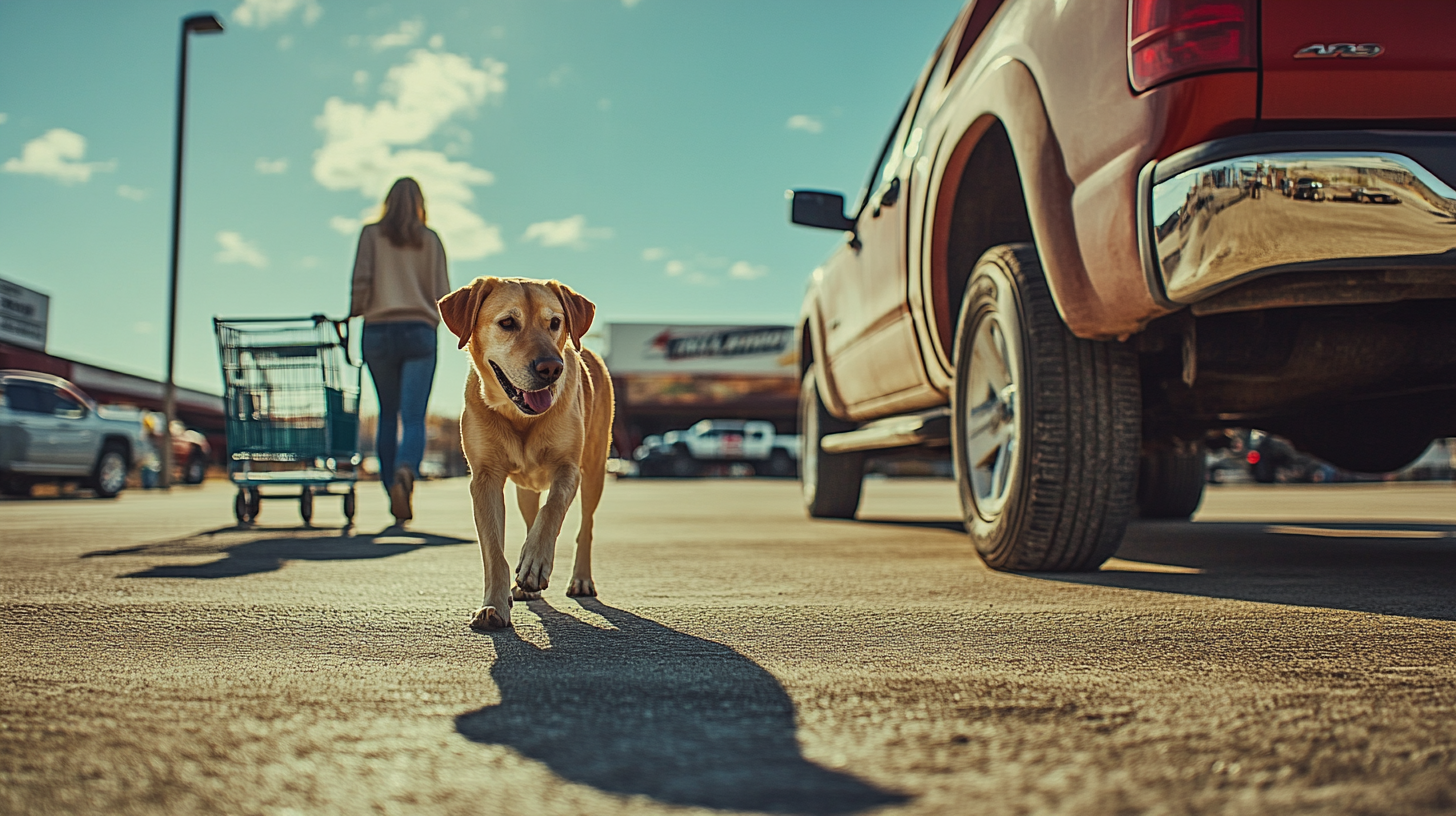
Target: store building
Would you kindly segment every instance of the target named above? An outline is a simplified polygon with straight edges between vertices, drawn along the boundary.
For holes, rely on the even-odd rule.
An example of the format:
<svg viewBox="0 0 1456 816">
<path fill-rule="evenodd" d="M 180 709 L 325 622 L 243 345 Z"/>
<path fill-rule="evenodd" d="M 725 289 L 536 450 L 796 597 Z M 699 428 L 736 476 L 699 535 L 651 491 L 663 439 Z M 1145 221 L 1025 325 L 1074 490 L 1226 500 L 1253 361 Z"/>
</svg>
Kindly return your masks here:
<svg viewBox="0 0 1456 816">
<path fill-rule="evenodd" d="M 761 325 L 757 326 L 689 325 L 650 323 L 610 323 L 605 334 L 606 358 L 617 396 L 613 443 L 618 455 L 629 456 L 646 435 L 686 428 L 701 419 L 761 419 L 773 422 L 779 433 L 797 433 L 798 359 L 792 326 Z"/>
</svg>

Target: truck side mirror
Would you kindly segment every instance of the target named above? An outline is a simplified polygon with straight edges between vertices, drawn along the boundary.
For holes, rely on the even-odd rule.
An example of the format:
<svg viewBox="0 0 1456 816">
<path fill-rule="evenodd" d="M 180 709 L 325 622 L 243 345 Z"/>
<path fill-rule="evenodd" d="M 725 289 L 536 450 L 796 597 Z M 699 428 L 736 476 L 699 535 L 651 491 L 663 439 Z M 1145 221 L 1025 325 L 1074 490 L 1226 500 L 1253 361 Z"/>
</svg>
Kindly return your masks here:
<svg viewBox="0 0 1456 816">
<path fill-rule="evenodd" d="M 837 193 L 802 190 L 794 190 L 790 197 L 790 221 L 796 224 L 813 227 L 841 231 L 855 231 L 856 222 L 844 216 L 845 199 L 843 195 Z"/>
</svg>

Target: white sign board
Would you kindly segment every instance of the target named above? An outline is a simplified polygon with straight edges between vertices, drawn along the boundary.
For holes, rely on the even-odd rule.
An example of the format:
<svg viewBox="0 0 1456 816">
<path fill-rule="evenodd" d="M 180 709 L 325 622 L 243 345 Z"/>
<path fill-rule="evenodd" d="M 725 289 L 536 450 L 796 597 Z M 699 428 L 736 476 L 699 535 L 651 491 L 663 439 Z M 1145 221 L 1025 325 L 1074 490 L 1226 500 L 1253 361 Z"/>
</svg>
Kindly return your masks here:
<svg viewBox="0 0 1456 816">
<path fill-rule="evenodd" d="M 0 341 L 41 351 L 45 350 L 47 338 L 49 296 L 0 278 Z"/>
<path fill-rule="evenodd" d="M 611 323 L 609 327 L 607 363 L 612 374 L 676 373 L 681 374 L 749 374 L 795 376 L 797 372 L 793 328 L 789 326 L 702 326 L 632 323 Z"/>
</svg>

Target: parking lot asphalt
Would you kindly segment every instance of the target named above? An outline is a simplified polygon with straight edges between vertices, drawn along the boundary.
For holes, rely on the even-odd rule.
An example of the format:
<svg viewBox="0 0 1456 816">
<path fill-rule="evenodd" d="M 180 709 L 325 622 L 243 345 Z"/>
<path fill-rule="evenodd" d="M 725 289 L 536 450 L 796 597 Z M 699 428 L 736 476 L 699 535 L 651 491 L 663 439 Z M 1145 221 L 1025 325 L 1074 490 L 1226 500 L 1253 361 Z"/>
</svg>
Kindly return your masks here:
<svg viewBox="0 0 1456 816">
<path fill-rule="evenodd" d="M 365 485 L 358 528 L 341 535 L 338 501 L 319 501 L 314 528 L 302 528 L 289 501 L 266 501 L 257 528 L 235 528 L 226 484 L 124 495 L 115 502 L 65 497 L 0 503 L 0 813 L 660 814 L 717 811 L 826 814 L 1453 813 L 1456 799 L 1456 485 L 1225 486 L 1212 488 L 1194 523 L 1135 523 L 1117 557 L 1098 573 L 996 574 L 978 562 L 958 527 L 954 485 L 938 480 L 869 480 L 859 522 L 807 521 L 792 482 L 761 480 L 627 480 L 610 483 L 596 524 L 598 600 L 570 600 L 557 579 L 541 601 L 516 606 L 514 631 L 481 635 L 466 628 L 482 584 L 465 480 L 420 483 L 416 523 L 406 532 L 387 530 L 383 492 Z M 556 577 L 568 575 L 575 512 L 561 540 Z M 513 510 L 507 534 L 513 559 L 525 532 Z"/>
</svg>

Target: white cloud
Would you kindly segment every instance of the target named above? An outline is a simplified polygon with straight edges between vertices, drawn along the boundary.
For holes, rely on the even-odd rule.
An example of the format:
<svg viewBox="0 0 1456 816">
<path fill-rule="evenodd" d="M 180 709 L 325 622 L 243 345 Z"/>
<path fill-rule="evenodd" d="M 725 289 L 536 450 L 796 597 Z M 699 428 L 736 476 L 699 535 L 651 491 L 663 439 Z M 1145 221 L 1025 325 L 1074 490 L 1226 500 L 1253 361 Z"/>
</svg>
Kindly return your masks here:
<svg viewBox="0 0 1456 816">
<path fill-rule="evenodd" d="M 401 21 L 395 30 L 383 35 L 368 37 L 371 48 L 376 51 L 381 51 L 397 47 L 406 47 L 412 45 L 418 40 L 424 29 L 424 23 L 419 18 Z"/>
<path fill-rule="evenodd" d="M 365 216 L 378 211 L 378 205 L 396 178 L 409 175 L 418 180 L 425 194 L 430 225 L 440 231 L 452 258 L 477 259 L 505 250 L 498 227 L 486 222 L 468 206 L 475 199 L 471 187 L 494 183 L 494 174 L 467 162 L 452 160 L 443 153 L 418 147 L 457 116 L 474 112 L 482 103 L 495 100 L 506 91 L 505 64 L 487 58 L 477 67 L 463 56 L 420 49 L 410 53 L 408 62 L 390 68 L 381 92 L 387 97 L 368 107 L 332 96 L 314 123 L 324 135 L 324 145 L 314 153 L 313 177 L 329 190 L 355 190 L 371 202 Z M 344 218 L 339 215 L 330 222 L 337 230 Z"/>
<path fill-rule="evenodd" d="M 560 87 L 569 79 L 573 72 L 571 65 L 567 64 L 562 64 L 552 71 L 544 80 L 545 84 L 552 87 Z"/>
<path fill-rule="evenodd" d="M 790 117 L 786 124 L 787 128 L 793 130 L 801 130 L 815 134 L 822 132 L 824 126 L 821 120 L 814 117 L 802 114 L 797 114 Z"/>
<path fill-rule="evenodd" d="M 320 259 L 315 256 L 305 256 L 299 260 L 299 266 L 305 269 L 312 269 L 317 268 L 320 264 Z"/>
<path fill-rule="evenodd" d="M 556 221 L 546 221 L 530 224 L 524 234 L 523 239 L 528 242 L 534 241 L 545 247 L 568 246 L 579 250 L 587 248 L 589 241 L 612 238 L 615 232 L 610 228 L 588 227 L 584 216 L 578 214 Z"/>
<path fill-rule="evenodd" d="M 295 42 L 293 35 L 281 35 L 277 42 L 277 50 L 284 51 L 291 49 Z"/>
<path fill-rule="evenodd" d="M 8 119 L 8 115 L 6 113 L 0 112 L 0 124 L 4 124 Z"/>
<path fill-rule="evenodd" d="M 148 195 L 146 190 L 131 187 L 124 184 L 117 187 L 117 194 L 122 197 L 134 201 L 139 202 L 145 199 Z"/>
<path fill-rule="evenodd" d="M 258 173 L 263 174 L 281 174 L 287 171 L 288 164 L 288 159 L 282 158 L 271 160 L 264 157 L 259 157 L 255 162 L 255 168 Z"/>
<path fill-rule="evenodd" d="M 361 69 L 355 71 L 353 75 L 353 81 L 356 89 L 361 91 L 365 89 L 369 81 L 369 73 Z"/>
<path fill-rule="evenodd" d="M 358 232 L 362 226 L 363 222 L 362 218 L 351 218 L 343 216 L 335 216 L 330 219 L 329 224 L 331 228 L 340 233 L 346 235 L 352 235 Z"/>
<path fill-rule="evenodd" d="M 233 231 L 221 231 L 216 234 L 216 239 L 221 249 L 213 258 L 217 263 L 226 264 L 240 263 L 259 268 L 265 268 L 268 264 L 268 259 L 254 243 L 246 240 L 238 233 Z"/>
<path fill-rule="evenodd" d="M 686 265 L 680 261 L 676 260 L 670 260 L 665 266 L 666 275 L 675 277 L 683 274 L 686 270 Z"/>
<path fill-rule="evenodd" d="M 643 260 L 651 262 L 660 260 L 666 256 L 668 250 L 658 247 L 643 249 L 641 256 Z"/>
<path fill-rule="evenodd" d="M 244 0 L 232 13 L 231 21 L 243 26 L 263 28 L 286 19 L 298 8 L 303 7 L 303 21 L 310 26 L 319 19 L 323 11 L 317 0 Z"/>
<path fill-rule="evenodd" d="M 623 6 L 630 9 L 638 5 L 642 0 L 622 0 Z"/>
<path fill-rule="evenodd" d="M 428 42 L 429 47 L 436 50 L 443 49 L 445 41 L 443 35 L 438 33 L 431 36 Z"/>
<path fill-rule="evenodd" d="M 155 333 L 157 327 L 153 323 L 145 321 L 138 321 L 133 324 L 133 332 L 140 335 L 150 335 Z"/>
<path fill-rule="evenodd" d="M 736 279 L 747 280 L 753 280 L 765 276 L 768 272 L 768 268 L 760 265 L 757 266 L 741 260 L 733 264 L 729 269 L 729 276 Z"/>
<path fill-rule="evenodd" d="M 65 184 L 88 181 L 93 172 L 110 172 L 116 169 L 116 161 L 98 162 L 82 162 L 86 149 L 86 138 L 65 128 L 55 128 L 25 144 L 20 157 L 8 159 L 0 168 L 6 172 L 46 176 Z"/>
<path fill-rule="evenodd" d="M 605 112 L 610 110 L 612 107 L 612 100 L 608 98 L 602 98 L 598 100 L 597 105 L 598 110 Z"/>
</svg>

